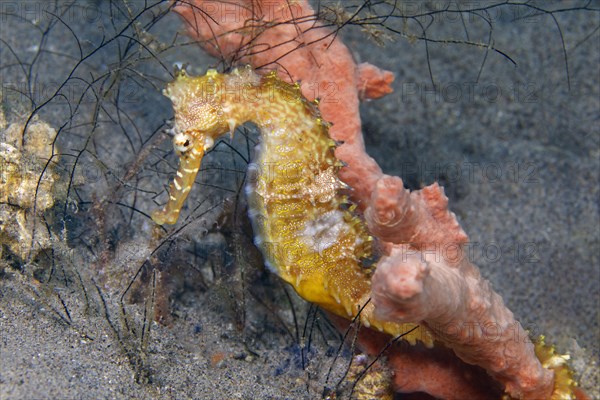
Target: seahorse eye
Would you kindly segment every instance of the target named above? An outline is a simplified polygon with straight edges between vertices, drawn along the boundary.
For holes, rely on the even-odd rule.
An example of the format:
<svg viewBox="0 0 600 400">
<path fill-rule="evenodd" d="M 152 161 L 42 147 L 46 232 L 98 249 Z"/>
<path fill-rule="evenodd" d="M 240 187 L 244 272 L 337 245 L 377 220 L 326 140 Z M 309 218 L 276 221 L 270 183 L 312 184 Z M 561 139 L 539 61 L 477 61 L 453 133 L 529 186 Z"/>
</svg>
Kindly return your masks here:
<svg viewBox="0 0 600 400">
<path fill-rule="evenodd" d="M 178 133 L 174 136 L 173 141 L 173 145 L 175 150 L 179 152 L 183 153 L 187 151 L 191 148 L 192 138 L 189 134 L 183 133 Z"/>
</svg>

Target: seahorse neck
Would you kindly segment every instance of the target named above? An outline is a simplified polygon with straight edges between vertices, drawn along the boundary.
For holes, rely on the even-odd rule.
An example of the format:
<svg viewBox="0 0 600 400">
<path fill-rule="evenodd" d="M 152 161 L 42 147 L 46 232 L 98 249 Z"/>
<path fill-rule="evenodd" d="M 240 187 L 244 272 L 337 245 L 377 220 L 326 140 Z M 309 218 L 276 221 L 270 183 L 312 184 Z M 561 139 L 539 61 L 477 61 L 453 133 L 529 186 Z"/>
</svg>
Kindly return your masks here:
<svg viewBox="0 0 600 400">
<path fill-rule="evenodd" d="M 226 87 L 225 100 L 223 104 L 224 115 L 230 127 L 241 125 L 247 122 L 252 122 L 260 129 L 261 135 L 265 144 L 273 144 L 283 146 L 285 142 L 290 143 L 297 139 L 301 139 L 303 133 L 310 132 L 314 127 L 314 117 L 318 117 L 316 107 L 302 97 L 298 89 L 292 85 L 283 86 L 281 81 L 276 81 L 265 76 L 259 85 L 253 85 L 242 87 Z"/>
</svg>

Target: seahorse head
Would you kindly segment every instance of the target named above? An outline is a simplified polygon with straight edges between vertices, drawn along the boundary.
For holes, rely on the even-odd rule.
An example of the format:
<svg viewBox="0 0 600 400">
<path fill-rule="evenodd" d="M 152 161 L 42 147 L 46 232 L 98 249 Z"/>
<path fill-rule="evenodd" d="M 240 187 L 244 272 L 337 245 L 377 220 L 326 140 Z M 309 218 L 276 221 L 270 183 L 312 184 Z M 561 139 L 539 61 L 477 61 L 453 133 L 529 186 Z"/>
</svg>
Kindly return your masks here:
<svg viewBox="0 0 600 400">
<path fill-rule="evenodd" d="M 184 153 L 194 148 L 204 151 L 211 147 L 217 137 L 229 131 L 229 126 L 224 117 L 223 106 L 221 99 L 221 95 L 225 77 L 213 70 L 209 70 L 204 76 L 189 77 L 183 68 L 175 71 L 175 80 L 168 84 L 162 93 L 172 101 L 174 111 L 173 142 L 174 149 L 180 154 Z"/>
<path fill-rule="evenodd" d="M 152 219 L 159 224 L 173 224 L 177 221 L 181 208 L 193 185 L 204 155 L 207 150 L 213 146 L 216 138 L 229 130 L 229 126 L 223 117 L 223 107 L 219 98 L 222 88 L 223 75 L 209 71 L 205 76 L 193 77 L 188 76 L 184 70 L 175 70 L 175 80 L 168 84 L 162 93 L 172 101 L 174 112 L 174 124 L 172 128 L 173 140 L 173 146 L 180 159 L 180 164 L 169 190 L 169 198 L 163 209 L 155 211 L 152 215 Z"/>
<path fill-rule="evenodd" d="M 250 67 L 233 70 L 231 74 L 221 74 L 214 70 L 208 70 L 204 76 L 189 77 L 183 68 L 175 70 L 175 79 L 167 85 L 163 92 L 172 102 L 174 111 L 173 146 L 180 158 L 180 164 L 169 190 L 169 198 L 164 208 L 153 213 L 151 218 L 158 224 L 174 224 L 177 220 L 181 208 L 193 184 L 205 152 L 214 145 L 216 139 L 229 131 L 232 135 L 236 124 L 245 122 L 247 113 L 253 112 L 254 108 L 243 104 L 244 95 L 255 95 L 254 89 L 259 86 L 260 78 Z"/>
</svg>

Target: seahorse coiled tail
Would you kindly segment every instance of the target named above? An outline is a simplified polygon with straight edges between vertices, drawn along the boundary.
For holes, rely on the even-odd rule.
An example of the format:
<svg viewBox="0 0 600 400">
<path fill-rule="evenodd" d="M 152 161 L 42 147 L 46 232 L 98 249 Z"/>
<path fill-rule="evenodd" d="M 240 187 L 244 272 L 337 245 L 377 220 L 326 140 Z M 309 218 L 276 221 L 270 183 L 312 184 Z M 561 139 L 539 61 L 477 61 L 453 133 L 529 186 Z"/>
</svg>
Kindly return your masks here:
<svg viewBox="0 0 600 400">
<path fill-rule="evenodd" d="M 284 280 L 292 285 L 300 296 L 340 316 L 350 319 L 359 315 L 362 323 L 395 336 L 405 333 L 416 325 L 392 323 L 376 319 L 373 315 L 373 305 L 368 302 L 371 289 L 370 276 L 374 267 L 371 261 L 373 242 L 362 219 L 354 213 L 354 205 L 340 191 L 347 187 L 337 176 L 342 163 L 333 155 L 336 144 L 328 135 L 328 123 L 321 118 L 317 102 L 311 102 L 303 97 L 298 84 L 293 85 L 280 80 L 274 72 L 261 77 L 248 67 L 223 74 L 211 69 L 204 76 L 190 77 L 182 70 L 176 71 L 176 79 L 167 85 L 163 93 L 172 101 L 174 110 L 174 147 L 180 158 L 180 166 L 170 188 L 168 201 L 163 210 L 156 211 L 151 217 L 158 224 L 174 224 L 193 184 L 204 154 L 221 135 L 233 132 L 236 126 L 252 121 L 260 130 L 261 136 L 254 162 L 250 164 L 246 190 L 255 237 L 255 243 L 263 253 L 267 266 Z M 432 336 L 420 327 L 404 338 L 413 343 L 418 339 L 432 346 Z"/>
</svg>

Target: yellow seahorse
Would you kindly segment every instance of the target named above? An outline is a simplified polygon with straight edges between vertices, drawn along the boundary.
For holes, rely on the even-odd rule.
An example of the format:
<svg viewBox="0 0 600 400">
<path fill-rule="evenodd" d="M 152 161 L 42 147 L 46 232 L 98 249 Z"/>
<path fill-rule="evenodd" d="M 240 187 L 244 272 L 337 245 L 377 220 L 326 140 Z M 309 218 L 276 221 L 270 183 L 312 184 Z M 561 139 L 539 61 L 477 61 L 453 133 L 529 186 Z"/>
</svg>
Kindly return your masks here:
<svg viewBox="0 0 600 400">
<path fill-rule="evenodd" d="M 163 210 L 156 211 L 151 217 L 158 224 L 175 224 L 182 206 L 193 184 L 204 154 L 218 138 L 246 122 L 253 122 L 260 129 L 261 139 L 254 162 L 250 166 L 246 190 L 256 243 L 262 252 L 268 267 L 292 286 L 301 297 L 349 320 L 359 315 L 362 324 L 396 336 L 403 334 L 416 326 L 379 320 L 373 316 L 373 305 L 368 302 L 370 293 L 370 275 L 373 269 L 373 241 L 362 219 L 354 213 L 354 206 L 342 192 L 346 185 L 338 179 L 338 171 L 342 164 L 334 155 L 336 143 L 328 135 L 328 123 L 321 118 L 317 102 L 310 102 L 301 95 L 299 85 L 286 84 L 273 73 L 261 76 L 248 67 L 236 69 L 228 75 L 210 69 L 204 76 L 190 77 L 182 70 L 176 71 L 176 79 L 167 86 L 163 93 L 172 101 L 174 109 L 173 145 L 180 158 L 180 165 L 169 191 L 169 199 Z M 413 344 L 417 339 L 429 346 L 433 345 L 432 335 L 422 327 L 403 337 Z"/>
</svg>

